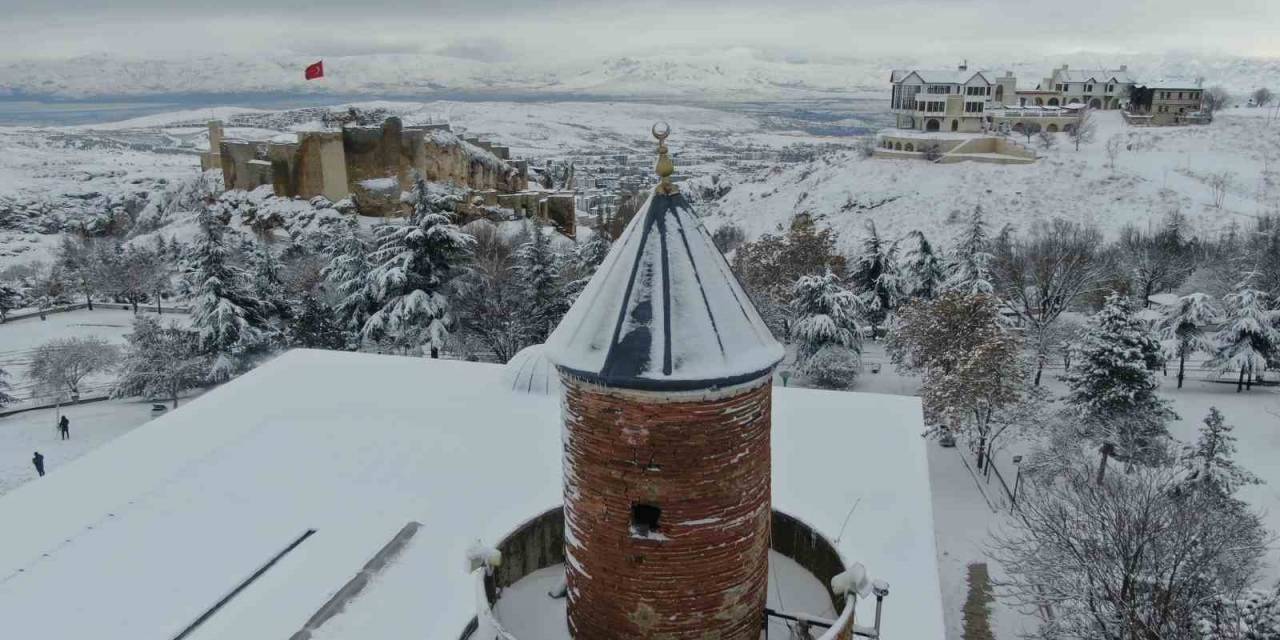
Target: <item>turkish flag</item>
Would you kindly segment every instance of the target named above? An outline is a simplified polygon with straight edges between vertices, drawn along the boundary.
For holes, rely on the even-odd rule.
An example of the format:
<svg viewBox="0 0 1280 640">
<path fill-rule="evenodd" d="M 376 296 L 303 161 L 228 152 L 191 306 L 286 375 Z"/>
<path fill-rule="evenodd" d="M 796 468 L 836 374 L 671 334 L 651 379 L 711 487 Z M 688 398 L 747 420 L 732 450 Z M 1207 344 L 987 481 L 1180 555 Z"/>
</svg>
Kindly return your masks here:
<svg viewBox="0 0 1280 640">
<path fill-rule="evenodd" d="M 306 80 L 310 80 L 322 78 L 324 75 L 323 61 L 319 61 L 306 67 L 304 74 Z"/>
</svg>

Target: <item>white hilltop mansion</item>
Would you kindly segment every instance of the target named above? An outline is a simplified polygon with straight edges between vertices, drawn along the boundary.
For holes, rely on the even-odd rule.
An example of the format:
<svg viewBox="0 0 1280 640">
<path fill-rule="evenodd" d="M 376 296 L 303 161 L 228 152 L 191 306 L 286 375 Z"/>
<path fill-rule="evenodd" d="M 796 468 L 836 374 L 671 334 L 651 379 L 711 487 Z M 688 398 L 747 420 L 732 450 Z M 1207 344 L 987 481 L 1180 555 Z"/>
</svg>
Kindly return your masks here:
<svg viewBox="0 0 1280 640">
<path fill-rule="evenodd" d="M 876 142 L 876 157 L 918 157 L 937 162 L 975 161 L 1022 165 L 1036 160 L 1035 151 L 996 134 L 1047 132 L 1070 132 L 1077 126 L 1085 110 L 1126 110 L 1150 114 L 1142 123 L 1177 124 L 1193 121 L 1189 114 L 1199 111 L 1200 92 L 1184 87 L 1149 91 L 1122 65 L 1115 69 L 1072 69 L 1066 64 L 1054 69 L 1034 86 L 1019 87 L 1015 73 L 970 69 L 966 63 L 949 70 L 902 69 L 891 71 L 891 106 L 896 126 L 881 133 Z"/>
<path fill-rule="evenodd" d="M 969 69 L 966 63 L 953 70 L 894 70 L 891 75 L 892 94 L 891 105 L 898 128 L 925 131 L 976 133 L 999 129 L 1005 124 L 1010 129 L 1020 129 L 1031 118 L 1057 118 L 1066 120 L 1043 122 L 1044 129 L 1052 131 L 1066 130 L 1077 116 L 1077 110 L 1085 107 L 1102 110 L 1119 109 L 1127 103 L 1128 95 L 1136 83 L 1124 64 L 1115 70 L 1095 69 L 1071 69 L 1066 65 L 1055 69 L 1034 87 L 1018 88 L 1017 79 L 1010 70 L 1002 73 Z"/>
</svg>

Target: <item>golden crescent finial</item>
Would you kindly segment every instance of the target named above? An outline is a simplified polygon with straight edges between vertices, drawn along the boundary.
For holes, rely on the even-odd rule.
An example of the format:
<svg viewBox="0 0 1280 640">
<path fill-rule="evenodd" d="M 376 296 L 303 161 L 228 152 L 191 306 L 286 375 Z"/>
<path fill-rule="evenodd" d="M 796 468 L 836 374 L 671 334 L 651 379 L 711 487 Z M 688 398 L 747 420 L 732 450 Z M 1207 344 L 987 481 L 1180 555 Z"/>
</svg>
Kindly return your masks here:
<svg viewBox="0 0 1280 640">
<path fill-rule="evenodd" d="M 668 154 L 668 149 L 664 142 L 670 133 L 670 126 L 665 122 L 656 122 L 651 129 L 652 134 L 658 141 L 658 158 L 655 170 L 659 178 L 659 183 L 656 189 L 657 193 L 667 195 L 675 194 L 678 190 L 671 181 L 670 177 L 674 171 L 674 165 Z"/>
<path fill-rule="evenodd" d="M 669 124 L 663 121 L 659 121 L 654 124 L 651 130 L 652 135 L 660 142 L 662 142 L 670 135 L 670 128 Z"/>
</svg>

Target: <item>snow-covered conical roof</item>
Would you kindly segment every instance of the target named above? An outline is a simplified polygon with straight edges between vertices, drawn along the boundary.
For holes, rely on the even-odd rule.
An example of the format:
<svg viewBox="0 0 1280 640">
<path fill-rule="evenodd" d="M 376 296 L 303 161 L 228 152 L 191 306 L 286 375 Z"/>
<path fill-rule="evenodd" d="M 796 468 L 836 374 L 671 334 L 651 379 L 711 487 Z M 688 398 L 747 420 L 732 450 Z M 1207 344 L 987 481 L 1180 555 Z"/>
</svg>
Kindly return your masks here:
<svg viewBox="0 0 1280 640">
<path fill-rule="evenodd" d="M 511 358 L 504 368 L 503 379 L 510 387 L 512 391 L 542 395 L 558 395 L 560 388 L 559 378 L 554 366 L 546 356 L 544 345 L 538 344 L 524 348 Z"/>
<path fill-rule="evenodd" d="M 610 386 L 651 390 L 688 390 L 724 386 L 759 378 L 779 363 L 785 353 L 759 315 L 694 211 L 680 193 L 659 188 L 649 197 L 622 234 L 571 309 L 547 341 L 547 355 L 554 364 L 574 375 Z"/>
</svg>

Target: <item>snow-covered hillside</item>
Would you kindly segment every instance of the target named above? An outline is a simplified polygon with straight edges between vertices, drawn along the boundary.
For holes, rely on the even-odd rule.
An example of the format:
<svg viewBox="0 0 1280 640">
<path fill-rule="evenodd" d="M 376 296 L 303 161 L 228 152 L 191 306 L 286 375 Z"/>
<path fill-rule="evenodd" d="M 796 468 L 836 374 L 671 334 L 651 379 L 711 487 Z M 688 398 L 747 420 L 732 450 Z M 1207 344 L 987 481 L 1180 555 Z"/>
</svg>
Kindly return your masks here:
<svg viewBox="0 0 1280 640">
<path fill-rule="evenodd" d="M 938 165 L 918 160 L 865 159 L 853 151 L 833 153 L 807 164 L 737 179 L 725 196 L 711 207 L 710 227 L 736 223 L 751 237 L 785 228 L 794 214 L 806 211 L 821 223 L 839 231 L 843 248 L 852 252 L 870 220 L 884 233 L 897 237 L 915 229 L 949 242 L 970 211 L 981 205 L 996 228 L 1007 223 L 1024 230 L 1041 221 L 1062 218 L 1096 225 L 1112 234 L 1126 225 L 1156 225 L 1171 211 L 1181 211 L 1199 233 L 1214 235 L 1234 223 L 1247 230 L 1258 215 L 1280 213 L 1280 121 L 1267 122 L 1266 110 L 1237 109 L 1223 112 L 1212 125 L 1174 128 L 1127 128 L 1117 112 L 1095 112 L 1098 130 L 1095 140 L 1076 151 L 1065 134 L 1056 134 L 1057 147 L 1038 151 L 1046 156 L 1035 164 L 1012 166 L 969 163 Z M 1227 172 L 1231 183 L 1221 208 L 1215 207 L 1209 176 Z M 1114 170 L 1108 167 L 1107 142 L 1115 136 L 1124 141 Z"/>
<path fill-rule="evenodd" d="M 301 69 L 314 60 L 291 55 L 225 55 L 156 59 L 102 55 L 64 59 L 10 60 L 0 63 L 0 96 L 72 98 L 185 94 L 237 94 L 254 93 L 423 95 L 468 93 L 472 95 L 610 97 L 633 99 L 671 97 L 697 102 L 720 101 L 736 102 L 823 96 L 869 90 L 883 93 L 890 69 L 904 67 L 948 68 L 961 60 L 904 56 L 837 58 L 782 57 L 742 47 L 711 51 L 557 61 L 543 57 L 510 61 L 479 61 L 429 53 L 335 56 L 325 57 L 326 77 L 320 82 L 305 82 Z M 1174 76 L 1204 76 L 1210 82 L 1242 92 L 1264 85 L 1280 86 L 1280 60 L 1221 55 L 1161 54 L 1105 54 L 1085 52 L 1061 56 L 1028 56 L 1017 58 L 969 58 L 971 68 L 1011 69 L 1031 87 L 1059 64 L 1087 67 L 1128 65 L 1140 78 L 1151 80 Z"/>
</svg>

